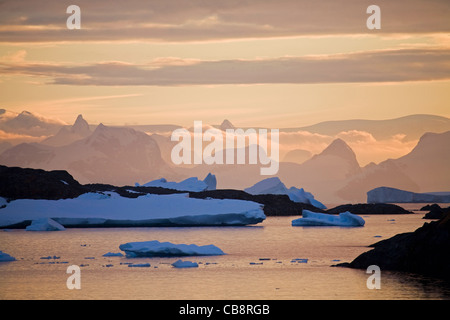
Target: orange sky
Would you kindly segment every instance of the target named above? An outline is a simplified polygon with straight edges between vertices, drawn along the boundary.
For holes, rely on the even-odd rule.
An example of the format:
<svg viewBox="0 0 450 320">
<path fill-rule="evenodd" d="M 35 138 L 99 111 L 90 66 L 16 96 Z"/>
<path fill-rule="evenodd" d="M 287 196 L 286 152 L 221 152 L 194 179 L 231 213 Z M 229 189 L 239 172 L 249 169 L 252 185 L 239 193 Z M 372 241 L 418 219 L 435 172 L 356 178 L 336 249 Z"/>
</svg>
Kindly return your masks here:
<svg viewBox="0 0 450 320">
<path fill-rule="evenodd" d="M 48 1 L 44 3 L 29 0 L 5 1 L 0 4 L 0 77 L 1 107 L 16 112 L 27 110 L 72 123 L 80 112 L 92 123 L 119 124 L 157 124 L 170 123 L 190 126 L 196 120 L 216 124 L 227 118 L 237 126 L 263 126 L 275 128 L 302 126 L 322 121 L 354 118 L 385 119 L 420 113 L 434 114 L 450 117 L 450 3 L 446 1 L 385 1 L 377 1 L 382 13 L 382 30 L 367 30 L 366 25 L 368 1 L 342 0 L 303 1 L 299 0 L 208 1 L 164 0 L 115 2 L 107 1 L 78 1 L 82 19 L 81 30 L 66 30 L 66 11 L 71 1 Z"/>
</svg>

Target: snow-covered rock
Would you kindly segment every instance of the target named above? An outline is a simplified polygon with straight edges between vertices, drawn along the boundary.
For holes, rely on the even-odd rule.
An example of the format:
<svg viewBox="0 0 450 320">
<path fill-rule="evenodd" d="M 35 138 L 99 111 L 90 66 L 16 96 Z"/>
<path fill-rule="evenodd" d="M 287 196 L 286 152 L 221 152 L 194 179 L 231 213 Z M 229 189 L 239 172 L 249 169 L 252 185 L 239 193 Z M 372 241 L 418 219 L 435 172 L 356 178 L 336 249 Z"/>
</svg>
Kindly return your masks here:
<svg viewBox="0 0 450 320">
<path fill-rule="evenodd" d="M 160 242 L 156 240 L 151 241 L 137 242 L 126 243 L 119 246 L 119 249 L 125 252 L 127 257 L 157 257 L 180 256 L 197 256 L 220 255 L 226 254 L 219 248 L 213 245 L 208 245 L 200 246 L 193 244 L 175 244 L 168 242 Z"/>
<path fill-rule="evenodd" d="M 291 200 L 295 202 L 301 203 L 305 203 L 310 204 L 318 208 L 323 209 L 327 209 L 322 203 L 315 199 L 311 193 L 305 191 L 303 188 L 299 189 L 295 187 L 287 188 L 281 181 L 278 177 L 272 177 L 260 181 L 251 187 L 244 189 L 244 191 L 248 193 L 253 195 L 264 194 L 283 194 L 288 195 Z"/>
<path fill-rule="evenodd" d="M 194 268 L 198 267 L 198 263 L 189 261 L 183 261 L 180 259 L 173 263 L 172 264 L 173 267 L 178 268 Z"/>
<path fill-rule="evenodd" d="M 364 226 L 365 222 L 364 219 L 347 211 L 339 214 L 338 216 L 329 214 L 320 213 L 312 212 L 307 210 L 303 210 L 302 214 L 302 218 L 296 219 L 292 221 L 292 226 L 338 226 L 349 227 Z"/>
<path fill-rule="evenodd" d="M 0 252 L 0 262 L 13 261 L 17 260 L 16 259 L 8 254 L 1 251 Z"/>
<path fill-rule="evenodd" d="M 31 224 L 25 228 L 28 231 L 63 231 L 66 229 L 62 225 L 50 218 L 38 218 L 40 219 L 33 220 Z"/>
<path fill-rule="evenodd" d="M 209 190 L 215 190 L 217 183 L 216 176 L 209 173 L 204 180 L 200 180 L 196 177 L 188 178 L 180 182 L 174 182 L 168 181 L 164 178 L 154 180 L 149 182 L 142 185 L 136 184 L 136 186 L 153 187 L 160 187 L 168 189 L 172 189 L 180 191 L 184 191 L 197 192 Z"/>
<path fill-rule="evenodd" d="M 65 227 L 112 227 L 161 226 L 202 226 L 247 225 L 262 222 L 266 217 L 263 212 L 262 205 L 256 202 L 230 199 L 203 199 L 189 198 L 187 194 L 179 194 L 161 195 L 149 194 L 135 198 L 122 197 L 113 192 L 108 193 L 87 193 L 73 199 L 49 200 L 42 200 L 20 199 L 12 201 L 4 208 L 0 210 L 0 228 L 15 227 L 22 227 L 30 221 L 42 218 L 50 218 L 57 222 Z"/>
</svg>

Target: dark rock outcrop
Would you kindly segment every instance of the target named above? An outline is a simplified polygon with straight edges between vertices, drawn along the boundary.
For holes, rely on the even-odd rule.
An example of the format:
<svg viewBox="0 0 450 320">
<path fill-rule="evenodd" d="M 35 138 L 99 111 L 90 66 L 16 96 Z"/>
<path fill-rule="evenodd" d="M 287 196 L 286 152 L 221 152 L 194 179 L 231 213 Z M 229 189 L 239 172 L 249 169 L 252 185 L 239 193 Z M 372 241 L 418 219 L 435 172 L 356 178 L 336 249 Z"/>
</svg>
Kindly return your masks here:
<svg viewBox="0 0 450 320">
<path fill-rule="evenodd" d="M 19 199 L 46 199 L 53 200 L 77 197 L 87 191 L 85 187 L 78 183 L 68 172 L 63 170 L 47 171 L 39 169 L 31 169 L 25 168 L 0 166 L 0 196 L 10 200 Z"/>
<path fill-rule="evenodd" d="M 445 208 L 441 208 L 438 204 L 435 204 L 431 205 L 426 205 L 419 210 L 424 211 L 428 210 L 429 212 L 424 215 L 423 219 L 442 219 L 445 215 L 450 214 L 450 207 Z"/>
<path fill-rule="evenodd" d="M 348 211 L 352 213 L 357 215 L 368 214 L 411 214 L 412 212 L 405 209 L 399 206 L 392 204 L 388 204 L 380 203 L 376 204 L 372 203 L 366 204 L 351 204 L 341 205 L 331 209 L 330 209 L 325 212 L 332 214 L 339 214 L 337 213 Z"/>
<path fill-rule="evenodd" d="M 349 263 L 344 263 L 336 266 L 340 266 L 361 269 L 365 269 L 371 265 L 375 265 L 379 266 L 381 270 L 392 270 L 410 272 L 416 273 L 448 280 L 450 279 L 450 215 L 446 215 L 443 219 L 425 224 L 413 232 L 399 234 L 390 238 L 371 245 L 374 249 L 362 254 Z"/>
<path fill-rule="evenodd" d="M 303 209 L 304 209 L 316 212 L 324 212 L 324 211 L 309 204 L 292 202 L 287 195 L 268 194 L 258 195 L 252 195 L 246 192 L 240 190 L 226 189 L 221 190 L 214 190 L 199 192 L 190 192 L 189 195 L 193 198 L 206 198 L 208 197 L 218 199 L 233 199 L 253 201 L 264 205 L 264 213 L 268 216 L 284 216 L 301 215 Z"/>
</svg>

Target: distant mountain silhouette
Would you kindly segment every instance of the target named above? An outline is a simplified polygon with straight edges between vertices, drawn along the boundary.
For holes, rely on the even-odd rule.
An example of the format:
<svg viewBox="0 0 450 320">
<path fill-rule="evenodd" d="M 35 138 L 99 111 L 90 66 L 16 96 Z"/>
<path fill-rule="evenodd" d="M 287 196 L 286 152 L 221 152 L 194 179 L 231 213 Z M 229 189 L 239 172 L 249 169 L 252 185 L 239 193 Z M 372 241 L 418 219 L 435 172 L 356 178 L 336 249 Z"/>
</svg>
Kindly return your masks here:
<svg viewBox="0 0 450 320">
<path fill-rule="evenodd" d="M 63 169 L 68 171 L 78 180 L 83 183 L 98 182 L 122 185 L 148 181 L 162 174 L 166 175 L 170 172 L 162 160 L 158 145 L 149 135 L 130 128 L 114 128 L 99 124 L 93 133 L 85 138 L 63 146 L 51 146 L 39 143 L 21 144 L 7 150 L 0 155 L 0 163 L 9 166 L 15 166 L 37 168 L 48 170 Z M 74 128 L 82 128 L 82 124 Z"/>
<path fill-rule="evenodd" d="M 423 114 L 415 114 L 393 119 L 381 120 L 368 120 L 362 119 L 346 120 L 328 121 L 322 122 L 309 126 L 281 129 L 280 131 L 288 132 L 297 131 L 308 131 L 308 132 L 334 136 L 341 132 L 353 130 L 364 131 L 369 133 L 378 140 L 388 139 L 393 136 L 399 134 L 405 134 L 405 140 L 418 140 L 425 132 L 431 132 L 442 133 L 450 130 L 450 119 L 445 117 Z"/>
<path fill-rule="evenodd" d="M 61 128 L 58 133 L 42 141 L 41 143 L 51 146 L 61 146 L 69 144 L 73 142 L 84 138 L 88 136 L 92 133 L 86 120 L 85 121 L 81 113 L 77 118 L 75 122 L 72 126 L 66 126 Z"/>
<path fill-rule="evenodd" d="M 397 159 L 392 159 L 382 162 L 377 165 L 371 165 L 364 168 L 359 175 L 354 176 L 338 193 L 343 199 L 350 201 L 365 201 L 367 192 L 375 188 L 385 186 L 415 192 L 425 192 L 446 191 L 450 191 L 450 131 L 438 134 L 434 133 L 426 133 L 420 139 L 418 144 L 411 152 L 404 156 Z"/>
</svg>

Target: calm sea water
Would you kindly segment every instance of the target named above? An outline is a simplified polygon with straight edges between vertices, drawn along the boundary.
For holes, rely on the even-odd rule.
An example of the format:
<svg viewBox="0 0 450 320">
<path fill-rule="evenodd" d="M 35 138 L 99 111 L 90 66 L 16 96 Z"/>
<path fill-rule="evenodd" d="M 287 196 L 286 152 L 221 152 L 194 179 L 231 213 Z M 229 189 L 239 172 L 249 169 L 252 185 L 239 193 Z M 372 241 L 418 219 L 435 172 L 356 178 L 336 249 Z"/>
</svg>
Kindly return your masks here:
<svg viewBox="0 0 450 320">
<path fill-rule="evenodd" d="M 367 245 L 402 232 L 414 231 L 424 223 L 423 214 L 408 215 L 379 215 L 363 216 L 367 225 L 358 228 L 320 227 L 292 227 L 291 222 L 295 217 L 269 217 L 260 225 L 245 227 L 142 228 L 86 229 L 71 229 L 61 232 L 31 232 L 22 230 L 0 231 L 0 250 L 16 257 L 17 261 L 0 263 L 0 299 L 262 299 L 266 300 L 285 299 L 450 299 L 450 288 L 439 281 L 415 275 L 381 270 L 381 289 L 367 289 L 366 282 L 369 276 L 364 270 L 330 267 L 338 262 L 349 262 L 361 253 L 368 250 Z M 153 240 L 202 245 L 213 244 L 222 249 L 227 255 L 211 257 L 188 257 L 183 259 L 199 263 L 199 268 L 177 269 L 170 265 L 179 258 L 146 258 L 102 257 L 106 252 L 120 252 L 119 245 L 128 242 Z M 66 283 L 70 274 L 66 273 L 67 267 L 74 264 L 81 267 L 81 289 L 68 290 Z M 139 263 L 151 263 L 149 268 L 128 268 L 128 262 Z M 306 263 L 297 261 L 293 259 L 308 259 Z M 53 259 L 40 259 L 49 256 Z"/>
</svg>

